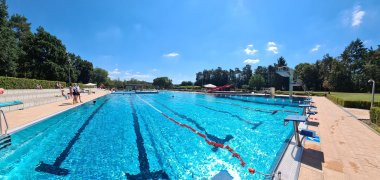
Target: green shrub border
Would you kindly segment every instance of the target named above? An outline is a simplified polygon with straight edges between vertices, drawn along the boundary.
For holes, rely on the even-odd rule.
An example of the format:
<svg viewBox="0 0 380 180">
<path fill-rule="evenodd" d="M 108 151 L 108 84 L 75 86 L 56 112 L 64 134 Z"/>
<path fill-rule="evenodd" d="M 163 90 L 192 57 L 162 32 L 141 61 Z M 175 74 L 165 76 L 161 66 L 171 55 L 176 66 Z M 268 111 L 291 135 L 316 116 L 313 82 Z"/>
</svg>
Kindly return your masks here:
<svg viewBox="0 0 380 180">
<path fill-rule="evenodd" d="M 0 88 L 9 89 L 36 89 L 37 84 L 41 85 L 43 89 L 54 89 L 56 85 L 56 82 L 58 82 L 65 87 L 66 87 L 66 82 L 56 81 L 40 80 L 34 79 L 18 78 L 12 77 L 8 77 L 0 76 Z"/>
<path fill-rule="evenodd" d="M 201 89 L 201 87 L 199 86 L 178 86 L 173 89 Z"/>
<path fill-rule="evenodd" d="M 328 94 L 327 97 L 330 100 L 335 103 L 344 107 L 351 108 L 369 109 L 370 109 L 371 105 L 371 102 L 369 101 L 360 101 L 344 100 L 340 98 L 333 96 L 335 95 Z M 374 106 L 380 106 L 380 102 L 376 102 L 375 101 Z"/>
<path fill-rule="evenodd" d="M 315 96 L 326 96 L 327 92 L 314 92 L 310 91 L 304 92 L 299 92 L 293 91 L 293 95 L 297 95 L 308 96 L 308 95 Z M 287 95 L 289 94 L 289 91 L 283 91 L 278 90 L 274 93 L 278 94 Z"/>
<path fill-rule="evenodd" d="M 370 118 L 372 123 L 377 125 L 380 126 L 380 107 L 372 107 L 370 110 Z"/>
</svg>

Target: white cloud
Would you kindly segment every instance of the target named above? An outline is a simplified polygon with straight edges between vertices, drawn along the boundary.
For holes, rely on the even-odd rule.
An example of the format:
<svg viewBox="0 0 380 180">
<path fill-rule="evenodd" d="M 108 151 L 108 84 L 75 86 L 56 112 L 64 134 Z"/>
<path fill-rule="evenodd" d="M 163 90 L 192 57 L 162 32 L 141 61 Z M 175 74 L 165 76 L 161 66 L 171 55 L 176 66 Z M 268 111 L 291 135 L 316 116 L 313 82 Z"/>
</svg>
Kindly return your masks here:
<svg viewBox="0 0 380 180">
<path fill-rule="evenodd" d="M 117 75 L 122 73 L 118 70 L 120 69 L 115 68 L 117 69 L 112 70 L 114 71 L 109 71 L 109 74 L 112 75 Z"/>
<path fill-rule="evenodd" d="M 253 49 L 253 45 L 251 44 L 246 46 L 248 47 L 245 49 L 244 50 L 247 55 L 253 55 L 257 53 L 259 51 L 255 49 Z"/>
<path fill-rule="evenodd" d="M 179 53 L 173 52 L 170 53 L 162 55 L 165 57 L 169 57 L 170 58 L 179 56 Z"/>
<path fill-rule="evenodd" d="M 246 64 L 251 64 L 249 65 L 255 64 L 260 62 L 260 60 L 258 59 L 246 59 L 246 61 L 245 59 L 243 63 Z"/>
<path fill-rule="evenodd" d="M 135 72 L 131 70 L 127 71 L 121 71 L 117 68 L 109 72 L 109 78 L 114 79 L 128 80 L 132 78 L 140 80 L 149 81 L 151 81 L 153 77 L 151 74 L 144 74 L 140 72 Z"/>
<path fill-rule="evenodd" d="M 275 54 L 278 54 L 278 48 L 275 42 L 268 42 L 267 45 L 267 51 L 269 51 Z"/>
<path fill-rule="evenodd" d="M 317 45 L 309 51 L 314 52 L 318 51 L 321 46 L 322 45 L 317 44 Z"/>
<path fill-rule="evenodd" d="M 142 74 L 139 72 L 135 72 L 137 73 L 126 71 L 125 73 L 125 77 L 123 78 L 127 79 L 131 79 L 132 78 L 140 80 L 147 80 L 151 78 L 152 76 L 149 74 Z"/>
<path fill-rule="evenodd" d="M 362 22 L 362 18 L 364 17 L 365 13 L 365 11 L 361 10 L 361 7 L 359 6 L 355 6 L 354 11 L 352 13 L 352 19 L 351 26 L 354 27 L 359 26 Z"/>
</svg>

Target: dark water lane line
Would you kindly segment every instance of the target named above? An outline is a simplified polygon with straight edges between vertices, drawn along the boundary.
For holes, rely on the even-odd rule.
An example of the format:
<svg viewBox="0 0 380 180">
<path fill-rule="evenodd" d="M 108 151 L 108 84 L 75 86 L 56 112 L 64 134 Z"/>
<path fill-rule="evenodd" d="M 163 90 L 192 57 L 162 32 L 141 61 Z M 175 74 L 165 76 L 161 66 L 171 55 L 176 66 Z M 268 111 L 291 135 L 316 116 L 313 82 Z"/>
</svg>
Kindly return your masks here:
<svg viewBox="0 0 380 180">
<path fill-rule="evenodd" d="M 159 130 L 158 130 L 160 134 L 156 137 L 162 137 L 162 138 L 168 147 L 167 147 L 174 156 L 175 159 L 173 160 L 176 162 L 180 162 L 179 159 L 178 154 L 174 149 L 173 147 L 168 140 L 167 136 L 166 138 L 165 135 L 166 133 L 161 129 L 163 128 L 159 128 Z M 145 128 L 149 134 L 153 146 L 156 146 L 153 144 L 155 144 L 161 147 L 161 149 L 165 149 L 163 144 L 161 143 L 156 144 L 156 143 L 154 142 L 153 135 L 151 132 L 151 131 L 155 131 L 147 125 L 149 123 L 144 119 L 143 118 L 143 123 Z M 168 166 L 172 169 L 172 173 L 173 172 L 175 171 L 173 167 L 171 165 L 169 161 L 166 161 Z M 159 158 L 158 155 L 159 156 L 158 152 L 157 148 L 154 147 L 154 148 L 157 152 L 155 153 L 156 155 L 157 159 Z M 169 157 L 165 151 L 162 152 L 164 156 L 162 157 Z M 186 167 L 182 164 L 181 163 L 183 169 L 191 169 L 187 167 Z M 161 163 L 163 162 L 163 161 L 160 155 Z M 176 177 L 175 179 L 180 179 L 180 177 Z M 160 166 L 163 168 L 163 165 Z"/>
<path fill-rule="evenodd" d="M 252 129 L 254 130 L 255 129 L 263 123 L 262 121 L 255 123 L 248 121 L 244 119 L 237 115 L 231 113 L 227 111 L 219 110 L 214 109 L 203 105 L 197 104 L 196 105 L 203 107 L 212 111 L 213 111 L 226 114 L 230 115 L 230 116 L 235 118 L 239 120 L 240 121 L 244 122 L 248 124 L 253 125 Z"/>
<path fill-rule="evenodd" d="M 84 123 L 78 130 L 73 138 L 71 139 L 66 147 L 56 159 L 53 165 L 47 164 L 41 161 L 37 166 L 35 170 L 39 172 L 44 172 L 52 174 L 61 176 L 65 176 L 69 174 L 69 170 L 68 169 L 60 168 L 60 167 L 63 162 L 68 156 L 74 144 L 78 141 L 81 134 L 85 129 L 89 123 L 94 117 L 97 113 L 105 104 L 109 99 L 106 99 L 103 103 L 96 108 L 94 112 L 90 115 Z"/>
<path fill-rule="evenodd" d="M 227 136 L 223 139 L 220 138 L 212 134 L 210 134 L 206 131 L 204 127 L 203 127 L 194 120 L 193 119 L 186 116 L 175 111 L 164 104 L 161 103 L 153 99 L 150 99 L 165 108 L 177 116 L 193 124 L 200 130 L 204 132 L 207 138 L 211 140 L 220 144 L 224 144 L 234 138 L 232 135 L 225 135 Z M 218 150 L 216 149 L 218 148 L 213 148 L 214 151 Z"/>
<path fill-rule="evenodd" d="M 232 103 L 227 103 L 225 104 L 230 104 L 236 106 L 240 106 L 244 108 L 245 109 L 253 110 L 258 111 L 272 113 L 274 114 L 278 112 L 286 112 L 293 113 L 297 113 L 299 112 L 288 110 L 269 110 L 257 108 L 252 108 L 245 106 L 240 105 Z M 295 107 L 297 106 L 292 106 L 284 104 L 276 104 L 260 102 L 246 100 L 242 99 L 227 97 L 220 96 L 216 96 L 214 97 L 228 99 L 244 102 L 249 103 L 266 104 L 266 105 L 279 106 L 286 106 Z M 219 103 L 221 103 L 220 100 Z M 225 103 L 224 101 L 223 103 Z"/>
<path fill-rule="evenodd" d="M 140 125 L 138 119 L 137 113 L 133 102 L 131 97 L 129 97 L 129 101 L 132 109 L 132 113 L 134 130 L 136 134 L 136 143 L 138 150 L 138 157 L 140 172 L 140 174 L 134 175 L 128 174 L 130 173 L 125 173 L 127 179 L 169 179 L 168 175 L 162 170 L 161 170 L 154 172 L 150 172 L 150 168 L 149 163 L 147 156 L 146 150 L 144 146 L 144 140 L 141 133 L 140 129 Z"/>
</svg>

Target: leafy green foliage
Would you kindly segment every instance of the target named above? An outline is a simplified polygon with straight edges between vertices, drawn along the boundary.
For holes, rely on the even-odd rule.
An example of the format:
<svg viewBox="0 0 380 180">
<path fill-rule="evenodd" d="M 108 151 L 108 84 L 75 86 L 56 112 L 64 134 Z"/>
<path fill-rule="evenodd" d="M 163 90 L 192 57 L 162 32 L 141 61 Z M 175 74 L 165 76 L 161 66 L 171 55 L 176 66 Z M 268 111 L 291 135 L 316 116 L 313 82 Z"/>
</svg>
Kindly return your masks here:
<svg viewBox="0 0 380 180">
<path fill-rule="evenodd" d="M 370 116 L 371 122 L 379 126 L 380 126 L 380 107 L 372 107 L 370 110 Z"/>
<path fill-rule="evenodd" d="M 95 68 L 93 72 L 93 74 L 92 81 L 98 83 L 96 84 L 106 83 L 108 79 L 108 71 L 105 70 L 100 68 Z"/>
<path fill-rule="evenodd" d="M 318 75 L 318 70 L 316 66 L 317 65 L 306 63 L 300 63 L 302 64 L 298 64 L 295 68 L 295 72 L 298 76 L 305 84 L 308 89 L 314 90 L 319 88 L 318 85 L 319 81 L 317 81 L 315 80 L 319 78 Z"/>
<path fill-rule="evenodd" d="M 254 75 L 253 75 L 249 81 L 249 87 L 254 89 L 259 90 L 265 85 L 265 80 L 260 74 L 256 74 Z"/>
<path fill-rule="evenodd" d="M 194 84 L 190 81 L 182 81 L 180 85 L 181 86 L 191 86 Z"/>
<path fill-rule="evenodd" d="M 51 89 L 55 88 L 57 81 L 38 80 L 34 79 L 18 78 L 10 77 L 6 77 L 0 76 L 0 87 L 1 87 L 5 89 L 35 89 L 37 86 L 37 84 L 42 86 L 45 89 Z M 65 82 L 64 82 L 60 82 L 65 88 L 66 84 Z"/>
<path fill-rule="evenodd" d="M 179 86 L 175 87 L 175 89 L 201 89 L 201 87 L 199 86 Z"/>
<path fill-rule="evenodd" d="M 157 87 L 159 89 L 166 89 L 171 88 L 173 84 L 172 85 L 172 80 L 167 77 L 157 77 L 159 78 L 155 78 L 153 81 L 153 86 Z"/>
</svg>

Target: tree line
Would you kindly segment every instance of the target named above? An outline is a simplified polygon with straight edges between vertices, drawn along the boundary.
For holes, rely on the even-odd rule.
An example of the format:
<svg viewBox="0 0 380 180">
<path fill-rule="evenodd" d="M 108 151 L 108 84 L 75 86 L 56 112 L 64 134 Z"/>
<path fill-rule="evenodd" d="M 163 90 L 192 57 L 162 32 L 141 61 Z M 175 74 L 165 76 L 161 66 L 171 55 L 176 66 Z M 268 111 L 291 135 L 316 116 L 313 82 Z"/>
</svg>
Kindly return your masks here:
<svg viewBox="0 0 380 180">
<path fill-rule="evenodd" d="M 69 73 L 70 75 L 70 81 L 75 82 L 84 83 L 95 82 L 99 84 L 109 82 L 108 73 L 106 70 L 99 68 L 94 68 L 92 63 L 73 53 L 67 52 L 66 48 L 60 39 L 46 31 L 42 26 L 38 27 L 35 32 L 31 32 L 31 24 L 25 16 L 17 14 L 15 14 L 9 17 L 5 0 L 0 0 L 0 64 L 0 76 L 16 77 L 38 79 L 69 82 Z"/>
<path fill-rule="evenodd" d="M 372 79 L 380 83 L 380 45 L 375 50 L 371 47 L 367 49 L 359 38 L 349 44 L 339 56 L 335 57 L 326 54 L 314 63 L 299 63 L 294 69 L 295 75 L 294 80 L 300 79 L 304 84 L 304 87 L 298 87 L 298 90 L 302 90 L 325 91 L 356 92 L 365 92 L 369 91 L 371 87 L 368 83 L 368 79 Z M 280 67 L 287 66 L 285 58 L 281 56 L 274 65 L 264 66 L 259 66 L 253 70 L 251 66 L 247 65 L 240 70 L 239 68 L 224 70 L 220 67 L 215 69 L 205 70 L 196 73 L 196 80 L 194 85 L 201 86 L 209 83 L 219 86 L 227 84 L 232 84 L 239 88 L 259 89 L 263 87 L 274 87 L 280 90 L 289 90 L 289 79 L 278 75 L 275 71 Z M 376 86 L 377 91 L 380 91 L 380 86 Z"/>
<path fill-rule="evenodd" d="M 265 86 L 272 87 L 276 87 L 276 89 L 286 89 L 288 85 L 288 79 L 283 77 L 276 74 L 276 69 L 279 67 L 286 66 L 287 64 L 285 58 L 281 57 L 274 64 L 267 67 L 259 66 L 253 71 L 251 65 L 245 65 L 242 69 L 236 68 L 234 69 L 224 70 L 220 67 L 214 69 L 208 70 L 206 69 L 200 72 L 196 73 L 196 80 L 194 84 L 198 86 L 202 86 L 206 84 L 213 84 L 217 86 L 221 86 L 227 84 L 233 84 L 237 88 L 254 88 L 252 83 L 253 75 L 259 75 L 264 82 L 261 83 L 261 87 L 256 88 L 258 89 Z"/>
</svg>

